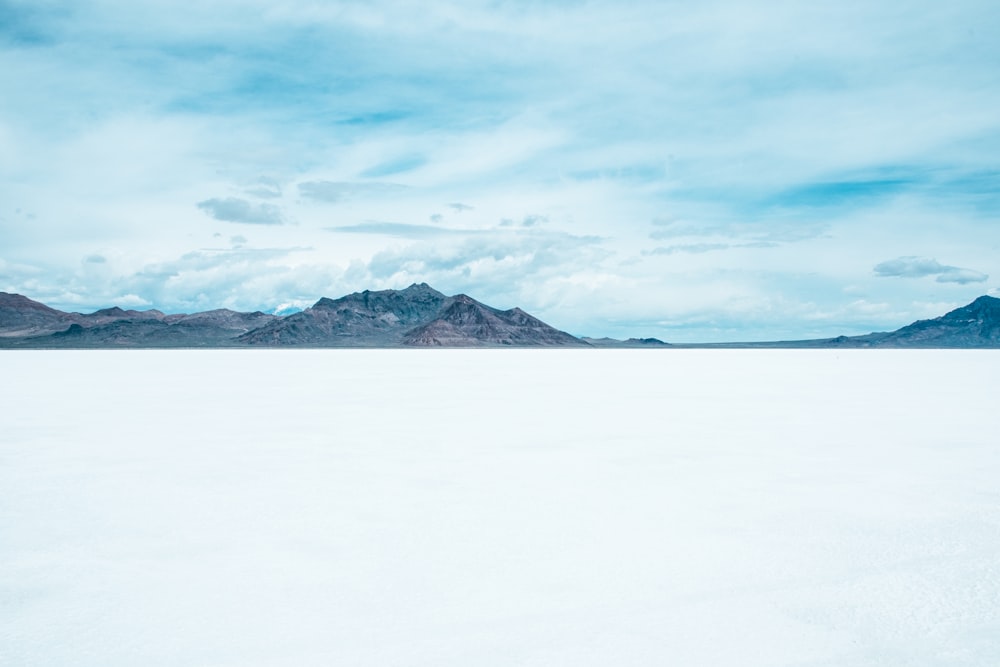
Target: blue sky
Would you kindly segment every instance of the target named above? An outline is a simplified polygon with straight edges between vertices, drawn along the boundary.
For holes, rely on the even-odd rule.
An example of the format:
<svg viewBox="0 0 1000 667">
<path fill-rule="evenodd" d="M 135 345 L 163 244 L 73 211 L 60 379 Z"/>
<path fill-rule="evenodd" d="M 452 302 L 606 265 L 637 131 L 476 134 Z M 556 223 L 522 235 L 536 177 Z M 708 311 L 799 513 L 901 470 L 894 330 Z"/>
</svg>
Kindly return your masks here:
<svg viewBox="0 0 1000 667">
<path fill-rule="evenodd" d="M 749 340 L 837 335 L 889 329 L 945 311 L 1000 288 L 1000 7 L 994 2 L 844 2 L 827 7 L 781 2 L 298 2 L 231 0 L 184 7 L 165 1 L 76 0 L 72 2 L 0 0 L 0 287 L 71 311 L 118 305 L 178 312 L 220 307 L 288 312 L 326 296 L 426 282 L 447 293 L 465 292 L 496 307 L 518 306 L 576 335 L 655 336 L 672 341 Z"/>
</svg>

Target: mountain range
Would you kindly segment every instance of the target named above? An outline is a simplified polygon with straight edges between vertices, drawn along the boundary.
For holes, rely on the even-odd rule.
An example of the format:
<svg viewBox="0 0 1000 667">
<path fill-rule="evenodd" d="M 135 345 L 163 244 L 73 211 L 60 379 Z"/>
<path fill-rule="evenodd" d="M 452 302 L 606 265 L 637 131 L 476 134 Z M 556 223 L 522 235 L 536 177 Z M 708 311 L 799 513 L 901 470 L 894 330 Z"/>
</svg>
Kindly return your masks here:
<svg viewBox="0 0 1000 667">
<path fill-rule="evenodd" d="M 246 313 L 223 309 L 187 314 L 166 314 L 157 310 L 125 310 L 114 306 L 87 314 L 62 312 L 18 294 L 0 293 L 0 348 L 199 348 L 252 347 L 520 347 L 683 348 L 1000 348 L 1000 299 L 985 295 L 938 318 L 918 321 L 894 331 L 824 339 L 743 343 L 669 344 L 655 338 L 579 338 L 552 327 L 518 308 L 498 310 L 463 294 L 447 296 L 422 282 L 401 290 L 362 291 L 334 299 L 323 297 L 306 310 L 285 316 L 256 312 Z"/>
<path fill-rule="evenodd" d="M 466 295 L 446 296 L 422 282 L 402 290 L 362 291 L 335 299 L 322 298 L 306 310 L 282 317 L 261 312 L 243 313 L 222 309 L 192 314 L 167 315 L 157 310 L 138 311 L 107 308 L 88 314 L 62 312 L 17 294 L 0 293 L 0 347 L 41 348 L 69 348 L 270 347 L 431 347 L 588 346 L 587 342 L 552 327 L 517 308 L 501 310 L 485 305 Z"/>
</svg>

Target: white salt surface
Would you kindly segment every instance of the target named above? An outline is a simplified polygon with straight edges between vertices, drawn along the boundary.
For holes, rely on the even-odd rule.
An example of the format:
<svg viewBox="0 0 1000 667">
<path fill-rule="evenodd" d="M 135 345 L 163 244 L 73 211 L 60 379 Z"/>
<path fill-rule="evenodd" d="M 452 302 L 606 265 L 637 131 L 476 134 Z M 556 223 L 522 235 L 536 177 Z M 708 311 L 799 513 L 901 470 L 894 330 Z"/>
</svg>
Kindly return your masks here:
<svg viewBox="0 0 1000 667">
<path fill-rule="evenodd" d="M 979 351 L 252 351 L 0 352 L 0 666 L 169 666 L 720 666 L 997 665 L 1000 653 L 1000 353 Z"/>
</svg>

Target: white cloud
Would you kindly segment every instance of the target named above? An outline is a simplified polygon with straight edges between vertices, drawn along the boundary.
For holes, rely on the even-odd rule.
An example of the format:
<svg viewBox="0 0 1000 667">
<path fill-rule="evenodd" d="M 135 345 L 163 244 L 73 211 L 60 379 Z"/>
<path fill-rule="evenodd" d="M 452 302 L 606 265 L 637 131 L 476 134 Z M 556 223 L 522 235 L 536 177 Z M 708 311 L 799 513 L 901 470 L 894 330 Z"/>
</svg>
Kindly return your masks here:
<svg viewBox="0 0 1000 667">
<path fill-rule="evenodd" d="M 405 187 L 397 184 L 373 182 L 343 182 L 321 181 L 308 181 L 297 184 L 300 193 L 304 198 L 325 202 L 336 202 L 357 197 L 382 197 L 400 193 Z"/>
<path fill-rule="evenodd" d="M 110 302 L 118 306 L 126 308 L 134 308 L 148 306 L 152 305 L 152 302 L 137 295 L 133 294 L 124 294 L 112 298 Z"/>
<path fill-rule="evenodd" d="M 216 220 L 250 224 L 279 225 L 284 223 L 281 210 L 278 206 L 267 204 L 255 204 L 240 198 L 231 197 L 227 198 L 214 198 L 199 202 L 196 206 L 207 213 Z"/>
<path fill-rule="evenodd" d="M 936 259 L 922 257 L 908 256 L 882 262 L 873 268 L 876 275 L 886 277 L 902 277 L 917 278 L 931 276 L 936 276 L 937 282 L 962 284 L 986 282 L 988 275 L 975 270 L 940 264 Z"/>
</svg>

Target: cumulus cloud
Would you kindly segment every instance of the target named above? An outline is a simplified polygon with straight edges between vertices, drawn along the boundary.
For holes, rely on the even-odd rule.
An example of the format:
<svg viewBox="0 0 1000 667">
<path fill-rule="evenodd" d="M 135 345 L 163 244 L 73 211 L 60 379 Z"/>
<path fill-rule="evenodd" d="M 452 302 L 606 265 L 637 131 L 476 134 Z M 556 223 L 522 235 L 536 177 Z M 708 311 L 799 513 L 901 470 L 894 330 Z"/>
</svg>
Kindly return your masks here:
<svg viewBox="0 0 1000 667">
<path fill-rule="evenodd" d="M 388 196 L 406 190 L 405 186 L 393 183 L 375 182 L 312 181 L 299 183 L 298 188 L 301 196 L 316 201 L 334 203 L 358 197 L 367 197 Z"/>
<path fill-rule="evenodd" d="M 403 283 L 421 276 L 434 284 L 466 286 L 460 289 L 476 289 L 485 296 L 509 291 L 518 286 L 530 290 L 553 276 L 563 277 L 576 271 L 591 272 L 611 254 L 600 245 L 601 238 L 560 233 L 537 233 L 523 234 L 494 231 L 445 243 L 418 243 L 405 248 L 384 250 L 376 254 L 366 267 L 369 279 Z"/>
<path fill-rule="evenodd" d="M 150 301 L 140 296 L 131 293 L 113 297 L 110 302 L 117 306 L 129 308 L 143 307 L 153 305 Z"/>
<path fill-rule="evenodd" d="M 936 276 L 936 281 L 942 283 L 954 283 L 963 284 L 985 282 L 989 276 L 984 273 L 970 269 L 940 264 L 937 259 L 913 256 L 903 256 L 892 260 L 888 260 L 875 266 L 873 270 L 877 276 L 886 277 L 898 277 L 917 278 L 931 276 Z"/>
<path fill-rule="evenodd" d="M 280 225 L 284 223 L 280 208 L 270 204 L 255 204 L 240 198 L 229 197 L 224 199 L 214 198 L 197 203 L 197 207 L 218 220 L 238 223 L 268 225 Z"/>
<path fill-rule="evenodd" d="M 450 204 L 449 202 L 448 207 L 460 213 L 465 211 L 469 211 L 474 210 L 474 207 L 460 202 L 455 202 Z"/>
<path fill-rule="evenodd" d="M 87 263 L 100 264 L 106 263 L 107 259 L 103 256 L 98 254 L 93 254 L 86 257 L 84 261 Z"/>
<path fill-rule="evenodd" d="M 332 281 L 329 267 L 302 267 L 293 271 L 284 260 L 290 255 L 310 252 L 311 248 L 291 247 L 287 248 L 248 248 L 191 250 L 176 258 L 147 264 L 134 274 L 122 276 L 118 279 L 122 284 L 134 287 L 138 293 L 166 312 L 189 312 L 222 307 L 244 310 L 268 309 L 280 302 L 302 297 L 302 291 L 318 292 L 318 286 Z"/>
</svg>

